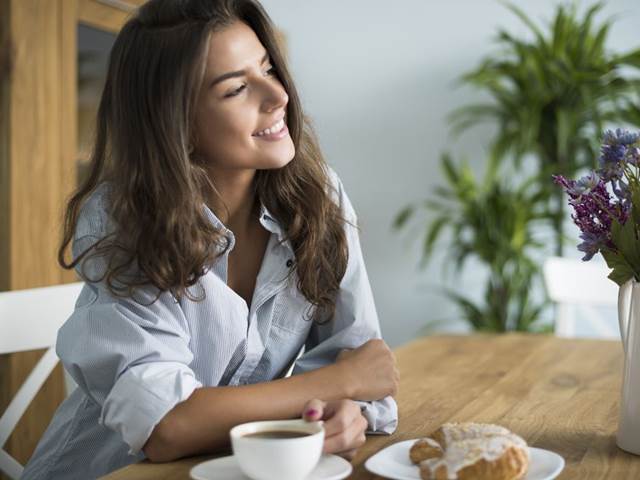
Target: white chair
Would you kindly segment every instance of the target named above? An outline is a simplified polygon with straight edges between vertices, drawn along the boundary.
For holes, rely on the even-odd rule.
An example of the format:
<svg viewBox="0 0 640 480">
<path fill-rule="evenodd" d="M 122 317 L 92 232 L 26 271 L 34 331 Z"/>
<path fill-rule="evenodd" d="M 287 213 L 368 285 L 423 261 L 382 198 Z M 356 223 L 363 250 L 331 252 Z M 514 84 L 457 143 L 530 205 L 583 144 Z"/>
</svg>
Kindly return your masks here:
<svg viewBox="0 0 640 480">
<path fill-rule="evenodd" d="M 19 479 L 24 467 L 3 449 L 5 443 L 29 405 L 58 362 L 55 350 L 57 331 L 74 310 L 76 301 L 84 283 L 73 283 L 64 285 L 6 292 L 0 292 L 0 355 L 44 348 L 48 349 L 18 391 L 0 418 L 0 471 L 6 474 L 12 479 Z M 67 379 L 67 391 L 70 386 Z"/>
<path fill-rule="evenodd" d="M 557 304 L 557 313 L 555 325 L 555 335 L 562 337 L 584 337 L 614 339 L 620 339 L 619 328 L 617 318 L 617 306 L 618 286 L 608 278 L 610 270 L 604 262 L 595 260 L 587 262 L 577 259 L 558 257 L 551 257 L 546 260 L 543 268 L 546 288 L 551 300 Z"/>
</svg>

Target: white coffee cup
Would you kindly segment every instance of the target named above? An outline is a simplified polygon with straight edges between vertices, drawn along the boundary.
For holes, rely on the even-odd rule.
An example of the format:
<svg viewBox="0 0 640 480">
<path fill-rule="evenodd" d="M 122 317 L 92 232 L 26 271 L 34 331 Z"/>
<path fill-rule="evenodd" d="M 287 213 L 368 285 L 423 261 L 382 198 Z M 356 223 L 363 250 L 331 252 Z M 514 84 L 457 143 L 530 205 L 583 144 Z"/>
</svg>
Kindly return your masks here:
<svg viewBox="0 0 640 480">
<path fill-rule="evenodd" d="M 258 421 L 238 425 L 231 429 L 230 434 L 233 452 L 243 473 L 256 480 L 301 480 L 308 476 L 316 466 L 321 456 L 324 439 L 323 421 L 309 422 L 302 419 L 292 420 Z M 290 431 L 307 433 L 307 435 L 294 438 L 270 438 L 246 436 L 252 434 L 269 431 Z"/>
</svg>

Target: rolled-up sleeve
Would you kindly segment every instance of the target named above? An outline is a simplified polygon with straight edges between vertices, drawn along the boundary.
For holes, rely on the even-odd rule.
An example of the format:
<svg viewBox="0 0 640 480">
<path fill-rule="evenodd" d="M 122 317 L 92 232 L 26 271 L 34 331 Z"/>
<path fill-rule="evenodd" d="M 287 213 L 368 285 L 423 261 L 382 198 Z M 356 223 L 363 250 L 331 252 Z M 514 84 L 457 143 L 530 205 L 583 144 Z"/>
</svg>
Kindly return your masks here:
<svg viewBox="0 0 640 480">
<path fill-rule="evenodd" d="M 180 306 L 169 292 L 164 292 L 155 300 L 158 291 L 149 286 L 138 289 L 133 298 L 121 298 L 112 295 L 103 282 L 87 281 L 77 302 L 75 311 L 59 331 L 57 342 L 57 353 L 66 369 L 86 395 L 101 406 L 100 423 L 110 429 L 116 431 L 129 446 L 129 454 L 138 454 L 156 425 L 175 405 L 187 399 L 195 389 L 202 386 L 189 366 L 194 357 L 189 347 L 190 337 L 187 323 Z M 74 255 L 96 241 L 91 236 L 74 240 Z M 86 269 L 91 278 L 101 269 L 100 261 L 96 261 Z"/>
<path fill-rule="evenodd" d="M 296 360 L 292 375 L 310 371 L 333 363 L 342 349 L 354 349 L 374 338 L 381 338 L 381 331 L 373 297 L 364 262 L 359 239 L 355 212 L 336 174 L 332 170 L 330 174 L 342 212 L 348 222 L 345 227 L 348 246 L 349 258 L 345 274 L 341 282 L 340 289 L 336 302 L 336 311 L 333 320 L 325 325 L 313 324 L 305 346 L 305 352 Z M 398 423 L 397 405 L 393 397 L 389 396 L 375 401 L 359 401 L 363 414 L 368 421 L 368 434 L 390 434 L 394 432 Z"/>
</svg>

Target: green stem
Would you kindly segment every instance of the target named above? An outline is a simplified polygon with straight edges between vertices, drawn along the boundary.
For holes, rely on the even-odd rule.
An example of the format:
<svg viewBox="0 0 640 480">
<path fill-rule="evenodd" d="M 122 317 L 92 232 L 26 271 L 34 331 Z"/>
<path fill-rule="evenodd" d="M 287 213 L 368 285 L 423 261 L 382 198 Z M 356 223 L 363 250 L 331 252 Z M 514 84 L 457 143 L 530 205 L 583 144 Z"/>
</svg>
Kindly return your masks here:
<svg viewBox="0 0 640 480">
<path fill-rule="evenodd" d="M 562 256 L 563 252 L 563 246 L 564 228 L 563 224 L 565 203 L 564 193 L 561 189 L 557 189 L 553 194 L 556 207 L 552 220 L 552 224 L 555 234 L 555 255 Z"/>
</svg>

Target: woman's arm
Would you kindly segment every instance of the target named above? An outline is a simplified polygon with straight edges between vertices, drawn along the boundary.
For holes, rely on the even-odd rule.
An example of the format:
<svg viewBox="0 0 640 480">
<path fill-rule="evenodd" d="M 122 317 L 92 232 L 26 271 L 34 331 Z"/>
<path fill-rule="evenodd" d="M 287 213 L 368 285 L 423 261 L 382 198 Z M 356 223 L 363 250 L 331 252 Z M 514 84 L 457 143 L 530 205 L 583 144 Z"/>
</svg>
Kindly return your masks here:
<svg viewBox="0 0 640 480">
<path fill-rule="evenodd" d="M 366 350 L 365 346 L 370 342 L 383 343 L 379 322 L 359 240 L 357 216 L 338 176 L 330 169 L 330 177 L 335 190 L 336 201 L 347 221 L 345 229 L 349 251 L 349 258 L 347 268 L 341 283 L 336 302 L 336 311 L 333 321 L 322 325 L 313 324 L 307 341 L 305 353 L 296 362 L 292 374 L 294 376 L 326 366 L 339 360 L 341 352 L 345 350 L 355 351 Z M 387 358 L 384 368 L 378 368 L 365 377 L 370 384 L 352 399 L 358 401 L 369 424 L 368 434 L 390 434 L 396 429 L 398 422 L 397 406 L 392 393 L 376 396 L 372 394 L 381 387 L 393 382 L 397 385 L 399 376 L 395 364 L 395 359 L 389 360 L 391 353 L 386 346 L 378 350 L 378 355 Z"/>
<path fill-rule="evenodd" d="M 336 364 L 291 377 L 257 384 L 238 386 L 208 387 L 196 389 L 186 401 L 178 404 L 157 424 L 143 449 L 148 459 L 154 462 L 167 462 L 186 456 L 215 451 L 227 447 L 229 443 L 229 430 L 234 426 L 245 422 L 262 420 L 287 419 L 302 417 L 303 408 L 310 398 L 317 398 L 326 401 L 351 398 L 354 386 L 345 374 L 345 369 Z"/>
</svg>

